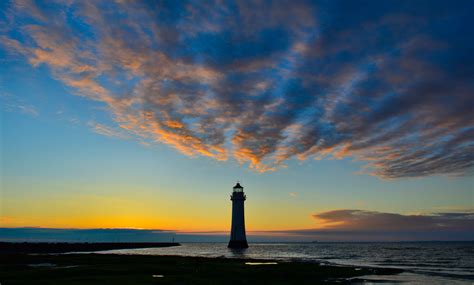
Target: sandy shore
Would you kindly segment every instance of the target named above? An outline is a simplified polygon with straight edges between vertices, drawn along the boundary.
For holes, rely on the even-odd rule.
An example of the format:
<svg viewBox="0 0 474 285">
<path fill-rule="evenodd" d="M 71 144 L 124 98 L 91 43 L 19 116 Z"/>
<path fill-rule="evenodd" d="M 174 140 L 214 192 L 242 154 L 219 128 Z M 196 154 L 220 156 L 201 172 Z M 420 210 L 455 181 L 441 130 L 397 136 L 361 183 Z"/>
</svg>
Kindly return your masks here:
<svg viewBox="0 0 474 285">
<path fill-rule="evenodd" d="M 367 275 L 386 275 L 400 273 L 400 270 L 321 265 L 316 263 L 284 262 L 211 258 L 164 256 L 124 255 L 106 254 L 61 254 L 57 255 L 31 254 L 1 254 L 0 259 L 0 283 L 5 285 L 14 284 L 207 284 L 331 284 L 351 283 L 351 278 Z"/>
</svg>

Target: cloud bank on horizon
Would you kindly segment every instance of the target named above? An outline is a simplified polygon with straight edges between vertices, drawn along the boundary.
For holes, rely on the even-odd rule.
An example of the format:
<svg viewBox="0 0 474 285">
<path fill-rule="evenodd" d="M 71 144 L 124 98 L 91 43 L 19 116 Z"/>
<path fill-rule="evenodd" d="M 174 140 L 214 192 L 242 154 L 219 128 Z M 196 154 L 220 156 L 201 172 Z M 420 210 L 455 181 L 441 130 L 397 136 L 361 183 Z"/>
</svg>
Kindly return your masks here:
<svg viewBox="0 0 474 285">
<path fill-rule="evenodd" d="M 474 212 L 471 210 L 425 214 L 414 214 L 410 215 L 353 209 L 342 209 L 317 213 L 311 216 L 315 219 L 318 228 L 310 229 L 290 230 L 259 232 L 258 235 L 263 236 L 273 234 L 278 234 L 286 238 L 301 241 L 309 241 L 313 240 L 324 241 L 339 241 L 343 242 L 348 241 L 472 241 L 474 238 Z"/>
<path fill-rule="evenodd" d="M 342 209 L 318 213 L 313 215 L 319 228 L 313 229 L 266 231 L 251 231 L 247 233 L 250 241 L 311 241 L 315 240 L 322 241 L 472 241 L 474 237 L 474 210 L 428 214 L 408 215 L 361 210 L 347 209 Z M 168 241 L 175 240 L 180 242 L 213 241 L 224 242 L 228 240 L 228 232 L 219 231 L 207 232 L 182 232 L 170 230 L 145 229 L 62 229 L 29 227 L 25 228 L 0 228 L 0 241 L 42 241 L 109 242 L 139 242 Z"/>
<path fill-rule="evenodd" d="M 462 175 L 471 171 L 474 164 L 474 22 L 472 1 L 330 1 L 214 1 L 22 1 L 9 2 L 0 16 L 2 24 L 0 45 L 13 56 L 23 56 L 34 66 L 47 66 L 54 77 L 79 95 L 103 104 L 119 128 L 142 140 L 170 145 L 185 155 L 210 157 L 219 160 L 234 159 L 260 172 L 278 169 L 291 159 L 311 159 L 352 157 L 367 164 L 362 171 L 383 178 L 416 177 L 441 174 Z M 99 123 L 101 134 L 112 128 Z"/>
</svg>

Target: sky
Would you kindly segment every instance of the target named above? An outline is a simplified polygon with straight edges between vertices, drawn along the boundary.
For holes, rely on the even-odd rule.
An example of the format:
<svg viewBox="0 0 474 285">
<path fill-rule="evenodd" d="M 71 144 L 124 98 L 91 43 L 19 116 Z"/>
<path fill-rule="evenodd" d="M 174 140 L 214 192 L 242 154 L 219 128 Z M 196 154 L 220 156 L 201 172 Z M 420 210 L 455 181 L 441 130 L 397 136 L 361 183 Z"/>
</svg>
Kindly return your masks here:
<svg viewBox="0 0 474 285">
<path fill-rule="evenodd" d="M 226 240 L 230 227 L 232 186 L 239 180 L 246 191 L 246 225 L 250 240 L 306 241 L 383 240 L 474 240 L 474 227 L 474 16 L 473 1 L 206 1 L 17 1 L 0 2 L 0 140 L 1 146 L 0 239 L 166 240 L 174 235 L 183 240 Z"/>
</svg>

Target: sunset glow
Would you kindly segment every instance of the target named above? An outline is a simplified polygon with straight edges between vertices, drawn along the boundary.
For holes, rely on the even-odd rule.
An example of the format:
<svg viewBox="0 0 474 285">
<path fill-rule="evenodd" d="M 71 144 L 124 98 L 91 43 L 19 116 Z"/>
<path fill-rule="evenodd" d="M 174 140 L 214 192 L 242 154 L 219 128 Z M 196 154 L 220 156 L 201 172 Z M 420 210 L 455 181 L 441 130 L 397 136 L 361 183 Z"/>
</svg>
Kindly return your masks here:
<svg viewBox="0 0 474 285">
<path fill-rule="evenodd" d="M 0 1 L 0 69 L 1 155 L 0 228 L 103 229 L 163 230 L 186 235 L 226 235 L 230 229 L 230 194 L 237 179 L 243 183 L 247 197 L 245 219 L 249 237 L 310 241 L 314 239 L 343 240 L 351 231 L 355 240 L 386 239 L 474 239 L 474 44 L 472 2 L 375 1 L 365 7 L 360 1 L 298 1 L 286 6 L 283 1 L 231 1 L 219 4 L 206 1 L 37 1 Z"/>
</svg>

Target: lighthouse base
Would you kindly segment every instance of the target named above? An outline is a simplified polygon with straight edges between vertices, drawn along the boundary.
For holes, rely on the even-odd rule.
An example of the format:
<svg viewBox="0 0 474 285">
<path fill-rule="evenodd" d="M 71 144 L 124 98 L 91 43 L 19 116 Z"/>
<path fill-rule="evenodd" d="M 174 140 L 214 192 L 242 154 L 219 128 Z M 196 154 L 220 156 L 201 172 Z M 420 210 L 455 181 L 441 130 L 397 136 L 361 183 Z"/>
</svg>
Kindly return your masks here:
<svg viewBox="0 0 474 285">
<path fill-rule="evenodd" d="M 228 245 L 228 248 L 248 248 L 248 245 L 246 240 L 240 241 L 231 240 Z"/>
</svg>

